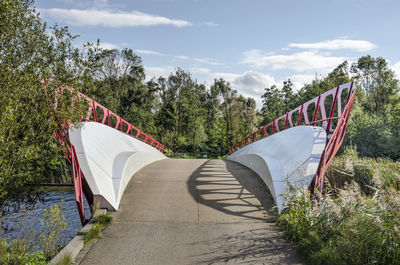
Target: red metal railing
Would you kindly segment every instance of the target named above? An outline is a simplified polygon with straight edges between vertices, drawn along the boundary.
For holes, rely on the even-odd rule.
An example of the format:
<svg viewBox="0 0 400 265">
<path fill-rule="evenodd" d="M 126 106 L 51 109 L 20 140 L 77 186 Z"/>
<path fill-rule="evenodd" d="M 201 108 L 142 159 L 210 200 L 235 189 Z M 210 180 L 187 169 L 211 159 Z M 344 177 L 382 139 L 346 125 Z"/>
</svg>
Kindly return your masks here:
<svg viewBox="0 0 400 265">
<path fill-rule="evenodd" d="M 322 192 L 323 181 L 323 177 L 333 158 L 343 141 L 352 104 L 354 100 L 356 89 L 353 82 L 338 86 L 330 90 L 292 110 L 257 130 L 229 148 L 229 155 L 244 146 L 269 136 L 277 132 L 296 126 L 302 125 L 321 126 L 326 130 L 327 134 L 328 143 L 323 151 L 317 172 L 312 181 L 311 186 L 312 191 L 318 190 Z M 326 109 L 328 103 L 329 111 L 329 114 Z M 343 100 L 346 104 L 343 109 Z M 328 99 L 332 100 L 330 103 Z"/>
<path fill-rule="evenodd" d="M 152 146 L 161 152 L 164 152 L 164 146 L 149 135 L 132 125 L 122 118 L 94 100 L 79 92 L 78 93 L 78 99 L 75 101 L 78 106 L 81 99 L 85 100 L 89 105 L 86 116 L 83 121 L 88 122 L 98 122 L 109 126 L 146 143 Z M 72 167 L 73 179 L 75 194 L 75 198 L 82 224 L 86 222 L 84 210 L 83 191 L 90 202 L 93 195 L 86 184 L 84 176 L 81 170 L 74 146 L 69 139 L 68 129 L 71 124 L 72 123 L 59 120 L 56 110 L 57 106 L 57 102 L 54 102 L 54 115 L 57 122 L 61 124 L 63 129 L 54 133 L 54 137 L 59 140 L 63 148 L 64 154 Z M 72 91 L 73 89 L 67 87 L 67 90 Z M 41 82 L 46 86 L 46 81 Z"/>
</svg>

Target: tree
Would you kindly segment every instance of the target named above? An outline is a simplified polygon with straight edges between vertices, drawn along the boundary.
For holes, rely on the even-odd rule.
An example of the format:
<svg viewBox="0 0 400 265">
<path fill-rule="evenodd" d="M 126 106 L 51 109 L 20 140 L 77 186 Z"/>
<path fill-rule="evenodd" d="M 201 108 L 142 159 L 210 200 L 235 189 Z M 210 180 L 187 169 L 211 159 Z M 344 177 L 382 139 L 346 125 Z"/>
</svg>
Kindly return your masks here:
<svg viewBox="0 0 400 265">
<path fill-rule="evenodd" d="M 226 148 L 241 139 L 242 135 L 240 134 L 241 112 L 243 108 L 243 100 L 239 100 L 238 95 L 236 90 L 232 89 L 229 83 L 222 79 L 215 79 L 213 84 L 214 88 L 219 91 L 222 100 L 220 104 L 220 110 L 225 122 L 226 126 L 226 144 L 227 144 Z"/>
<path fill-rule="evenodd" d="M 357 62 L 352 65 L 351 70 L 354 75 L 355 73 L 355 78 L 358 83 L 366 94 L 367 100 L 363 102 L 363 105 L 366 110 L 375 113 L 381 113 L 385 112 L 385 108 L 390 102 L 391 96 L 396 95 L 399 91 L 398 80 L 395 79 L 395 73 L 387 65 L 387 61 L 380 57 L 374 58 L 369 55 L 359 58 Z"/>
<path fill-rule="evenodd" d="M 242 117 L 242 131 L 241 136 L 246 136 L 253 132 L 257 129 L 258 123 L 258 119 L 256 107 L 256 103 L 254 99 L 249 97 L 250 98 L 245 98 L 242 104 L 243 104 Z"/>
<path fill-rule="evenodd" d="M 263 100 L 263 105 L 261 111 L 262 121 L 261 119 L 260 125 L 265 125 L 269 123 L 277 118 L 283 114 L 284 114 L 285 107 L 284 102 L 284 97 L 281 90 L 275 85 L 273 85 L 270 87 L 265 88 L 265 93 L 261 96 Z"/>
<path fill-rule="evenodd" d="M 57 88 L 78 83 L 74 75 L 79 69 L 78 49 L 73 48 L 71 42 L 76 37 L 69 33 L 67 28 L 53 27 L 51 37 L 46 33 L 47 27 L 41 20 L 29 0 L 12 1 L 0 0 L 0 152 L 0 205 L 4 202 L 5 198 L 10 199 L 18 198 L 25 189 L 27 184 L 36 184 L 42 182 L 50 175 L 58 171 L 62 159 L 60 146 L 53 140 L 52 133 L 56 130 L 60 129 L 59 125 L 50 114 L 55 113 L 52 105 L 57 95 L 62 111 L 57 113 L 58 119 L 74 121 L 79 120 L 77 113 L 71 110 L 73 95 L 69 93 L 57 94 Z M 48 79 L 57 75 L 57 80 L 48 83 L 47 88 L 39 82 L 44 78 Z"/>
</svg>

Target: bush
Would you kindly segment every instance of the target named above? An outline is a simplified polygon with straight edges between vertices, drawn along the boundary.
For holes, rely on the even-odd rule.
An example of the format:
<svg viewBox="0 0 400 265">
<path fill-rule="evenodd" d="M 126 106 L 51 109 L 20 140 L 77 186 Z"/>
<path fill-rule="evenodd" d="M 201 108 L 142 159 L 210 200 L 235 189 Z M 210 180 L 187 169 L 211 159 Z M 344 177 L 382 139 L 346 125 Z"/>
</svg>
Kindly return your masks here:
<svg viewBox="0 0 400 265">
<path fill-rule="evenodd" d="M 112 217 L 106 214 L 101 214 L 95 217 L 97 221 L 97 223 L 105 227 L 106 226 L 107 226 L 112 223 Z"/>
<path fill-rule="evenodd" d="M 354 150 L 345 150 L 344 155 L 335 158 L 327 175 L 330 183 L 329 188 L 324 195 L 319 207 L 313 205 L 310 194 L 301 190 L 286 196 L 288 201 L 277 222 L 284 227 L 287 237 L 297 243 L 299 252 L 309 264 L 400 264 L 400 192 L 398 188 L 400 168 L 400 163 L 385 159 L 361 159 L 354 155 Z M 341 177 L 334 176 L 341 173 Z"/>
<path fill-rule="evenodd" d="M 0 264 L 5 265 L 17 265 L 21 264 L 28 265 L 32 264 L 37 265 L 44 265 L 48 263 L 42 251 L 36 252 L 31 253 L 32 246 L 27 243 L 24 239 L 18 239 L 14 240 L 9 243 L 8 244 L 6 240 L 2 239 L 0 241 Z"/>
<path fill-rule="evenodd" d="M 101 214 L 97 215 L 95 214 L 93 218 L 95 222 L 95 223 L 86 234 L 85 237 L 84 244 L 86 244 L 96 239 L 101 237 L 102 235 L 101 231 L 110 224 L 111 224 L 113 220 L 112 217 L 106 214 Z"/>
<path fill-rule="evenodd" d="M 101 237 L 102 236 L 101 231 L 103 227 L 103 225 L 99 224 L 95 224 L 95 225 L 91 227 L 91 228 L 87 233 L 85 237 L 84 244 L 86 244 L 96 239 Z"/>
<path fill-rule="evenodd" d="M 42 231 L 39 237 L 39 245 L 42 250 L 45 257 L 49 260 L 58 253 L 61 247 L 58 243 L 59 243 L 59 236 L 62 231 L 66 225 L 65 218 L 57 204 L 44 210 L 44 219 L 40 221 L 42 226 Z"/>
</svg>

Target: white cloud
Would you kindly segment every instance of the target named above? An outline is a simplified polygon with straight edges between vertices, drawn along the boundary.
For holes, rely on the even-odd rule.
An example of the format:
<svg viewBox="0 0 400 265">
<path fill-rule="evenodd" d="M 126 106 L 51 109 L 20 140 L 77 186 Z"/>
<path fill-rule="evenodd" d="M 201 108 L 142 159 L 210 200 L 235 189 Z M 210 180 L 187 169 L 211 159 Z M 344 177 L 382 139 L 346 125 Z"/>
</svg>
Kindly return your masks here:
<svg viewBox="0 0 400 265">
<path fill-rule="evenodd" d="M 248 71 L 234 79 L 233 84 L 239 89 L 248 95 L 251 95 L 260 97 L 263 93 L 265 88 L 275 84 L 275 81 L 273 77 L 269 75 L 254 71 Z"/>
<path fill-rule="evenodd" d="M 398 62 L 392 66 L 391 67 L 394 72 L 395 72 L 396 76 L 397 79 L 400 80 L 400 62 Z"/>
<path fill-rule="evenodd" d="M 103 10 L 91 10 L 69 9 L 52 8 L 50 9 L 38 9 L 41 14 L 57 19 L 61 20 L 72 25 L 83 26 L 102 26 L 115 28 L 122 27 L 152 26 L 163 25 L 169 25 L 181 28 L 188 26 L 192 26 L 190 22 L 183 20 L 177 20 L 155 15 L 143 13 L 138 11 L 133 11 L 129 13 L 125 12 L 114 12 Z"/>
<path fill-rule="evenodd" d="M 105 49 L 111 50 L 114 49 L 119 49 L 120 47 L 121 46 L 112 43 L 102 42 L 100 42 L 100 48 Z"/>
<path fill-rule="evenodd" d="M 211 71 L 209 69 L 200 67 L 191 67 L 190 69 L 189 67 L 189 71 L 190 73 L 199 74 L 207 74 Z"/>
<path fill-rule="evenodd" d="M 204 21 L 200 23 L 203 25 L 213 27 L 217 26 L 219 25 L 213 22 L 208 21 Z"/>
<path fill-rule="evenodd" d="M 155 51 L 151 50 L 146 50 L 138 49 L 134 51 L 140 54 L 153 55 L 160 56 L 164 56 L 168 55 L 166 54 Z"/>
<path fill-rule="evenodd" d="M 186 60 L 190 58 L 188 56 L 184 56 L 180 55 L 181 56 L 175 56 L 177 59 Z"/>
<path fill-rule="evenodd" d="M 232 88 L 236 90 L 241 94 L 246 97 L 250 97 L 254 98 L 257 104 L 257 108 L 261 109 L 262 105 L 262 101 L 261 97 L 264 93 L 264 89 L 273 85 L 276 84 L 275 79 L 271 76 L 269 74 L 265 74 L 257 71 L 247 71 L 241 74 L 231 73 L 213 73 L 209 75 L 213 79 L 217 79 L 222 78 L 230 83 Z"/>
<path fill-rule="evenodd" d="M 317 77 L 316 76 L 315 74 L 296 74 L 298 75 L 293 75 L 289 77 L 293 84 L 295 92 L 301 89 L 305 84 L 308 84 Z"/>
<path fill-rule="evenodd" d="M 271 54 L 263 54 L 261 50 L 249 50 L 244 53 L 244 57 L 241 63 L 246 64 L 259 69 L 266 67 L 270 67 L 274 70 L 287 69 L 294 70 L 300 72 L 312 70 L 313 71 L 325 71 L 331 69 L 335 67 L 347 59 L 349 59 L 345 57 L 325 56 L 322 54 L 312 51 L 302 52 L 290 54 L 289 55 L 277 54 L 269 55 Z"/>
<path fill-rule="evenodd" d="M 306 49 L 314 49 L 318 50 L 322 49 L 327 50 L 333 50 L 346 49 L 353 50 L 361 52 L 363 52 L 371 50 L 378 47 L 373 43 L 368 41 L 362 40 L 337 39 L 335 40 L 329 40 L 321 42 L 309 43 L 293 43 L 289 44 L 289 47 L 292 47 Z"/>
<path fill-rule="evenodd" d="M 84 0 L 86 1 L 78 0 L 56 0 L 56 2 L 59 2 L 67 4 L 76 6 L 80 8 L 103 8 L 108 7 L 108 0 Z"/>
<path fill-rule="evenodd" d="M 146 79 L 149 80 L 153 77 L 157 78 L 161 76 L 166 77 L 168 77 L 170 74 L 175 72 L 175 67 L 168 65 L 164 66 L 154 66 L 156 67 L 150 66 L 144 66 L 145 69 Z"/>
<path fill-rule="evenodd" d="M 159 56 L 167 56 L 175 58 L 175 59 L 186 60 L 190 59 L 190 57 L 181 55 L 173 55 L 156 51 L 152 50 L 140 49 L 138 49 L 134 51 L 140 54 L 150 55 Z"/>
<path fill-rule="evenodd" d="M 222 65 L 219 61 L 211 58 L 194 58 L 195 61 L 198 62 L 211 65 Z"/>
</svg>

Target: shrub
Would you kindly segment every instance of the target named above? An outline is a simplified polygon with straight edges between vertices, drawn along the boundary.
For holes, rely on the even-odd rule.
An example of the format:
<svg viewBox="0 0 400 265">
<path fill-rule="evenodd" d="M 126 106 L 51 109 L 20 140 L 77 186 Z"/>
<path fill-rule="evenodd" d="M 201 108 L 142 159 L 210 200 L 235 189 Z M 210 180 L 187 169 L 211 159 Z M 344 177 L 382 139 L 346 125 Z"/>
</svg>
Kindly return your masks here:
<svg viewBox="0 0 400 265">
<path fill-rule="evenodd" d="M 328 190 L 317 208 L 312 202 L 312 198 L 309 193 L 302 190 L 286 195 L 288 201 L 277 222 L 284 227 L 287 237 L 297 243 L 299 252 L 309 264 L 400 264 L 400 193 L 398 188 L 400 168 L 399 163 L 384 159 L 363 159 L 356 157 L 353 152 L 345 151 L 343 155 L 335 159 L 328 174 L 330 188 L 340 186 L 340 189 Z M 342 173 L 341 177 L 334 176 Z"/>
<path fill-rule="evenodd" d="M 42 250 L 44 255 L 48 260 L 57 254 L 61 247 L 59 245 L 59 236 L 62 231 L 66 225 L 65 218 L 60 208 L 57 204 L 44 210 L 44 219 L 40 221 L 42 226 L 42 231 L 39 237 L 39 245 Z"/>
<path fill-rule="evenodd" d="M 86 244 L 96 239 L 101 237 L 102 236 L 101 231 L 103 227 L 103 225 L 99 224 L 95 224 L 95 225 L 91 227 L 91 228 L 87 233 L 85 237 L 84 244 Z"/>
<path fill-rule="evenodd" d="M 112 217 L 106 214 L 101 214 L 97 216 L 96 217 L 97 223 L 103 226 L 107 226 L 112 223 Z"/>
</svg>

